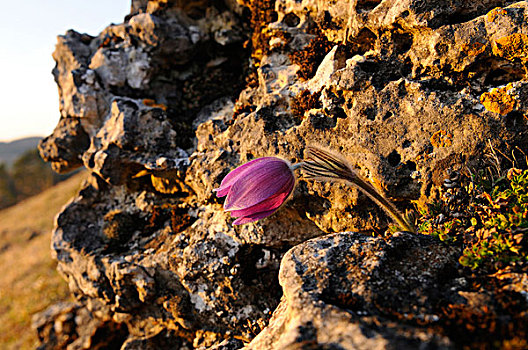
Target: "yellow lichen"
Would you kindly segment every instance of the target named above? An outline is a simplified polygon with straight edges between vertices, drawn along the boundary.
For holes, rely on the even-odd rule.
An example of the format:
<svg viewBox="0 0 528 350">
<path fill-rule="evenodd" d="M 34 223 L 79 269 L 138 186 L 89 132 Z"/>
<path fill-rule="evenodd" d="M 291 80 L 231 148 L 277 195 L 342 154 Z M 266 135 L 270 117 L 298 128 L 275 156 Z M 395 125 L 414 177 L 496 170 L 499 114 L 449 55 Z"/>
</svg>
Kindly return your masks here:
<svg viewBox="0 0 528 350">
<path fill-rule="evenodd" d="M 493 22 L 499 16 L 508 14 L 506 13 L 508 12 L 504 9 L 499 7 L 497 7 L 493 9 L 487 14 L 487 19 L 489 22 Z"/>
<path fill-rule="evenodd" d="M 450 133 L 444 130 L 439 130 L 431 136 L 430 141 L 433 146 L 437 148 L 444 147 L 448 147 L 452 145 L 452 143 L 453 135 Z"/>
<path fill-rule="evenodd" d="M 493 44 L 492 49 L 494 55 L 505 58 L 509 60 L 519 59 L 524 62 L 528 60 L 528 35 L 520 33 L 514 33 L 514 34 L 497 39 Z"/>
<path fill-rule="evenodd" d="M 512 84 L 508 84 L 507 86 L 492 89 L 488 92 L 483 93 L 480 98 L 481 102 L 487 110 L 498 114 L 505 115 L 512 111 L 515 107 L 516 103 L 515 97 L 507 92 L 513 88 Z"/>
<path fill-rule="evenodd" d="M 142 101 L 145 106 L 146 106 L 154 108 L 159 108 L 165 111 L 167 110 L 167 106 L 163 104 L 156 103 L 156 101 L 152 99 L 146 98 Z"/>
<path fill-rule="evenodd" d="M 165 194 L 172 194 L 179 193 L 183 192 L 182 185 L 171 176 L 157 176 L 152 174 L 151 179 L 153 187 L 159 192 Z"/>
<path fill-rule="evenodd" d="M 161 193 L 166 194 L 170 194 L 181 193 L 187 191 L 187 190 L 181 182 L 177 181 L 176 177 L 172 174 L 168 173 L 168 174 L 159 173 L 153 174 L 151 170 L 143 169 L 131 177 L 135 179 L 140 178 L 146 176 L 150 176 L 152 184 L 155 190 Z"/>
<path fill-rule="evenodd" d="M 462 45 L 461 47 L 461 51 L 466 53 L 467 56 L 476 56 L 485 51 L 486 49 L 486 44 L 484 44 L 479 42 L 475 42 L 473 43 L 467 43 Z"/>
</svg>

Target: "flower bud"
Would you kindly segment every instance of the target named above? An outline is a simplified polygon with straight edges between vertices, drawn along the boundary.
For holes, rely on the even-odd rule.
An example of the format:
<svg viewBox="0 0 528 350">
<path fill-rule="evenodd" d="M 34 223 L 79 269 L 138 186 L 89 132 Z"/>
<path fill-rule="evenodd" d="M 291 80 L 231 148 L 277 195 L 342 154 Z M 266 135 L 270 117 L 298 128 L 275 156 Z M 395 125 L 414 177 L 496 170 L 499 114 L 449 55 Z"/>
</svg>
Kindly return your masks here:
<svg viewBox="0 0 528 350">
<path fill-rule="evenodd" d="M 271 215 L 285 202 L 292 192 L 295 186 L 295 176 L 290 163 L 282 159 L 274 157 L 265 157 L 255 159 L 233 170 L 223 179 L 219 188 L 215 189 L 218 197 L 222 197 L 227 196 L 224 205 L 224 209 L 230 212 L 232 216 L 237 218 L 234 222 L 235 225 L 253 222 Z"/>
</svg>

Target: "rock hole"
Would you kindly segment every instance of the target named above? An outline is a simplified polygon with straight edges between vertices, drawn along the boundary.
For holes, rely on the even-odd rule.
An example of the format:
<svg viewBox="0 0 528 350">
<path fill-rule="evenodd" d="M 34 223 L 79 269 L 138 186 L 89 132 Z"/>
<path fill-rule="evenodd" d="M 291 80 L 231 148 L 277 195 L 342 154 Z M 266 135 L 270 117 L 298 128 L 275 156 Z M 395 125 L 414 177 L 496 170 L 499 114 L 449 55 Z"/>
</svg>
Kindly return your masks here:
<svg viewBox="0 0 528 350">
<path fill-rule="evenodd" d="M 368 51 L 374 48 L 375 40 L 376 42 L 377 37 L 372 31 L 367 28 L 363 28 L 358 34 L 356 40 L 359 46 L 362 50 L 364 52 Z"/>
<path fill-rule="evenodd" d="M 517 67 L 513 65 L 509 66 L 506 66 L 490 71 L 487 75 L 484 82 L 484 86 L 498 86 L 505 85 L 511 82 L 522 80 L 524 77 L 524 71 L 520 65 Z"/>
<path fill-rule="evenodd" d="M 395 47 L 396 52 L 404 53 L 408 51 L 411 47 L 413 42 L 413 36 L 409 33 L 401 32 L 397 32 L 392 35 L 392 39 Z"/>
<path fill-rule="evenodd" d="M 407 90 L 405 83 L 402 81 L 403 82 L 398 85 L 398 95 L 401 99 L 402 98 L 408 95 Z"/>
<path fill-rule="evenodd" d="M 93 169 L 95 166 L 95 153 L 93 153 L 90 157 L 88 161 L 88 168 Z"/>
<path fill-rule="evenodd" d="M 252 282 L 257 276 L 256 262 L 264 256 L 264 254 L 261 247 L 257 245 L 243 245 L 239 250 L 236 256 L 236 261 L 241 267 L 240 271 L 240 275 L 243 281 L 247 284 L 253 284 Z"/>
<path fill-rule="evenodd" d="M 416 171 L 416 163 L 412 161 L 407 161 L 405 164 L 408 169 L 413 172 Z"/>
<path fill-rule="evenodd" d="M 346 119 L 348 117 L 344 109 L 342 108 L 337 108 L 336 110 L 335 117 L 339 119 Z"/>
<path fill-rule="evenodd" d="M 367 120 L 371 120 L 372 121 L 376 119 L 376 114 L 377 116 L 376 110 L 372 108 L 367 108 L 364 112 L 366 116 Z"/>
<path fill-rule="evenodd" d="M 322 22 L 322 27 L 326 29 L 337 30 L 341 28 L 335 23 L 334 22 L 332 17 L 329 11 L 325 10 L 327 11 L 324 11 L 324 16 Z"/>
<path fill-rule="evenodd" d="M 346 46 L 346 57 L 350 58 L 358 54 L 362 55 L 363 54 L 368 51 L 374 49 L 375 43 L 377 39 L 376 34 L 367 28 L 363 28 L 356 37 L 350 39 Z"/>
<path fill-rule="evenodd" d="M 92 345 L 98 345 L 105 344 L 101 347 L 111 349 L 121 348 L 122 345 L 126 340 L 129 334 L 127 328 L 124 324 L 115 323 L 110 321 L 106 321 L 97 328 L 89 340 Z"/>
<path fill-rule="evenodd" d="M 468 13 L 464 13 L 456 12 L 451 15 L 447 17 L 445 21 L 441 21 L 444 25 L 447 24 L 452 25 L 464 23 L 469 21 L 473 19 L 479 15 L 479 14 Z"/>
<path fill-rule="evenodd" d="M 337 119 L 333 117 L 327 117 L 323 115 L 318 114 L 316 115 L 310 115 L 309 117 L 309 121 L 313 127 L 315 129 L 320 130 L 324 130 L 335 127 L 337 122 Z"/>
<path fill-rule="evenodd" d="M 512 111 L 507 114 L 505 119 L 506 123 L 505 123 L 507 128 L 513 131 L 514 130 L 520 131 L 519 128 L 525 129 L 526 128 L 522 126 L 525 124 L 525 118 L 522 112 L 518 111 Z"/>
<path fill-rule="evenodd" d="M 252 15 L 251 11 L 248 7 L 244 7 L 242 11 L 242 18 L 249 19 L 250 19 Z"/>
<path fill-rule="evenodd" d="M 404 61 L 399 70 L 400 72 L 401 77 L 406 77 L 412 74 L 413 64 L 409 57 L 407 57 Z"/>
<path fill-rule="evenodd" d="M 407 148 L 411 146 L 412 142 L 411 144 L 411 141 L 407 140 L 405 140 L 402 145 L 403 148 Z"/>
<path fill-rule="evenodd" d="M 377 62 L 370 61 L 366 61 L 359 64 L 360 68 L 367 73 L 374 73 L 380 70 L 379 64 L 375 63 Z"/>
<path fill-rule="evenodd" d="M 399 154 L 396 150 L 394 150 L 388 155 L 387 159 L 388 163 L 393 167 L 395 167 L 399 165 L 401 160 L 401 156 Z"/>
<path fill-rule="evenodd" d="M 284 23 L 289 27 L 296 27 L 298 26 L 300 22 L 300 18 L 296 15 L 294 13 L 290 12 L 291 13 L 286 14 L 283 20 Z"/>
<path fill-rule="evenodd" d="M 300 325 L 298 328 L 299 335 L 297 336 L 296 341 L 301 344 L 316 344 L 317 340 L 317 329 L 312 325 L 314 324 L 310 321 L 303 325 Z"/>
<path fill-rule="evenodd" d="M 385 121 L 393 116 L 393 113 L 389 111 L 387 112 L 386 112 L 382 119 L 384 121 Z"/>
<path fill-rule="evenodd" d="M 270 21 L 272 22 L 276 22 L 278 20 L 278 16 L 277 12 L 273 11 L 270 15 Z"/>
<path fill-rule="evenodd" d="M 484 90 L 490 87 L 496 87 L 524 79 L 525 72 L 524 68 L 520 62 L 514 62 L 500 58 L 495 57 L 479 61 L 467 68 L 464 72 L 464 76 L 468 76 L 471 80 L 481 83 Z"/>
<path fill-rule="evenodd" d="M 372 10 L 381 3 L 381 0 L 358 0 L 356 7 L 357 12 L 367 12 Z"/>
</svg>

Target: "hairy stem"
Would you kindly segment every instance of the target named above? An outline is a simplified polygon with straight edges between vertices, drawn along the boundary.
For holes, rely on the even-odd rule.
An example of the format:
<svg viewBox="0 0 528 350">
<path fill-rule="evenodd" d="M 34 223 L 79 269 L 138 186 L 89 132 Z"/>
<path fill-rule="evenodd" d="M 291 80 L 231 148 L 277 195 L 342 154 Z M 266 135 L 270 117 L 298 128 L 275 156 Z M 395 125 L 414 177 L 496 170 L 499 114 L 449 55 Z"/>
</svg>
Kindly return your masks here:
<svg viewBox="0 0 528 350">
<path fill-rule="evenodd" d="M 404 231 L 415 233 L 414 225 L 411 225 L 403 216 L 392 202 L 387 199 L 373 186 L 368 182 L 356 176 L 353 180 L 346 180 L 355 185 L 364 193 L 368 196 L 384 209 L 398 224 Z"/>
<path fill-rule="evenodd" d="M 393 203 L 386 198 L 368 181 L 359 176 L 352 168 L 345 159 L 328 151 L 312 146 L 308 146 L 307 151 L 307 161 L 300 163 L 307 178 L 323 181 L 344 181 L 353 184 L 374 201 L 390 215 L 398 224 L 404 230 L 410 232 L 415 233 L 414 225 L 405 219 Z"/>
</svg>

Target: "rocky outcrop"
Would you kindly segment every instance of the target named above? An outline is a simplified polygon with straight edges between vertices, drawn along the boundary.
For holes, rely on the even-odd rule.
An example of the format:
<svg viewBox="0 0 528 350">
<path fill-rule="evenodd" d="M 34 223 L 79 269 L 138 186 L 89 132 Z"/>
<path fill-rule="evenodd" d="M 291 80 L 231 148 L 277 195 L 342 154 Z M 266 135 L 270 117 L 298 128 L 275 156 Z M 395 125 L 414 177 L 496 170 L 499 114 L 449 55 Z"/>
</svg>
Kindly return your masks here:
<svg viewBox="0 0 528 350">
<path fill-rule="evenodd" d="M 292 197 L 276 214 L 255 224 L 234 227 L 212 190 L 232 168 L 253 158 L 272 155 L 299 162 L 307 144 L 320 144 L 340 152 L 403 210 L 411 206 L 410 200 L 426 201 L 442 183 L 447 167 L 480 167 L 488 144 L 507 153 L 515 147 L 527 149 L 527 40 L 528 6 L 527 1 L 384 1 L 242 0 L 210 1 L 134 0 L 124 23 L 110 26 L 96 37 L 70 31 L 58 38 L 53 73 L 59 87 L 61 118 L 54 132 L 40 143 L 41 155 L 61 173 L 84 165 L 93 177 L 58 217 L 52 247 L 61 272 L 79 301 L 42 314 L 35 321 L 44 348 L 87 348 L 107 345 L 124 349 L 163 348 L 259 349 L 272 348 L 391 348 L 395 344 L 410 348 L 449 348 L 473 344 L 457 326 L 478 314 L 494 319 L 497 339 L 515 339 L 505 326 L 511 321 L 520 330 L 526 319 L 511 319 L 510 308 L 481 301 L 496 295 L 469 282 L 457 262 L 457 249 L 428 238 L 400 233 L 388 238 L 333 232 L 356 231 L 383 232 L 390 219 L 367 198 L 345 184 L 326 184 L 300 179 Z M 521 282 L 508 289 L 500 282 L 500 301 L 528 292 Z M 70 319 L 67 332 L 54 326 Z M 107 331 L 115 334 L 111 339 L 99 336 Z M 73 319 L 91 326 L 73 325 Z"/>
<path fill-rule="evenodd" d="M 347 349 L 383 349 L 391 347 L 405 349 L 447 349 L 453 346 L 447 337 L 438 335 L 427 327 L 416 327 L 421 321 L 425 325 L 440 319 L 434 306 L 440 301 L 445 303 L 453 302 L 458 295 L 447 290 L 441 293 L 452 271 L 456 271 L 457 250 L 434 242 L 430 237 L 400 233 L 391 237 L 388 241 L 359 234 L 340 233 L 311 240 L 293 248 L 283 257 L 279 278 L 284 294 L 283 300 L 275 312 L 268 327 L 249 344 L 248 349 L 297 349 L 300 343 L 307 344 L 312 348 L 330 348 L 337 345 Z M 396 325 L 394 319 L 407 314 L 406 325 Z"/>
</svg>

